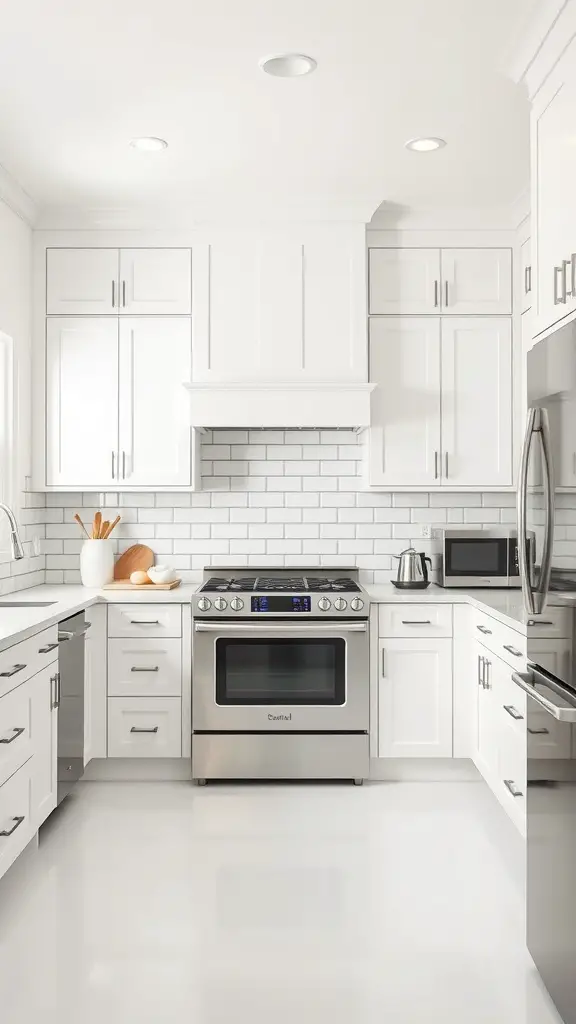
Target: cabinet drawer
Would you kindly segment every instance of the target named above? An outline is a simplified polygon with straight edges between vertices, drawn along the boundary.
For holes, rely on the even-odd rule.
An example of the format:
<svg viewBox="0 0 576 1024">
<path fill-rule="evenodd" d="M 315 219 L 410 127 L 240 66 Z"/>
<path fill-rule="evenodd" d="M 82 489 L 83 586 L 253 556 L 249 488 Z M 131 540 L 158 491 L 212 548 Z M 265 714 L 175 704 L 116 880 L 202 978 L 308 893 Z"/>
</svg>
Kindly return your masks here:
<svg viewBox="0 0 576 1024">
<path fill-rule="evenodd" d="M 6 781 L 0 789 L 0 877 L 5 873 L 27 844 L 32 836 L 33 830 L 31 819 L 31 767 L 34 759 L 30 760 Z"/>
<path fill-rule="evenodd" d="M 143 604 L 117 605 L 111 604 L 108 609 L 108 637 L 152 638 L 159 637 L 181 637 L 181 605 L 177 605 Z"/>
<path fill-rule="evenodd" d="M 0 698 L 0 786 L 4 783 L 10 776 L 26 762 L 33 753 L 32 738 L 32 688 L 29 680 Z"/>
<path fill-rule="evenodd" d="M 379 613 L 379 636 L 384 637 L 452 637 L 452 606 L 448 604 L 406 603 L 397 605 L 393 604 L 385 604 L 380 606 Z"/>
<path fill-rule="evenodd" d="M 0 652 L 0 697 L 10 691 L 54 661 L 58 659 L 58 627 L 54 625 L 38 633 L 31 637 Z"/>
<path fill-rule="evenodd" d="M 108 701 L 108 757 L 181 757 L 181 702 L 179 698 L 155 698 L 151 697 L 135 698 L 111 697 Z"/>
<path fill-rule="evenodd" d="M 475 638 L 480 641 L 483 645 L 516 670 L 522 671 L 525 665 L 527 652 L 527 638 L 521 634 L 488 615 L 474 610 L 473 615 L 473 630 Z"/>
<path fill-rule="evenodd" d="M 536 615 L 528 620 L 527 633 L 530 638 L 544 638 L 548 639 L 565 638 L 571 639 L 573 634 L 573 613 L 571 608 L 551 607 L 540 615 Z"/>
<path fill-rule="evenodd" d="M 133 696 L 158 696 L 179 697 L 181 693 L 181 641 L 177 639 L 111 639 L 108 643 L 108 695 L 112 697 Z"/>
<path fill-rule="evenodd" d="M 516 823 L 520 826 L 526 814 L 526 791 L 527 783 L 526 748 L 525 737 L 512 730 L 508 730 L 504 723 L 500 736 L 498 763 L 498 776 L 497 780 L 498 794 L 502 804 Z"/>
</svg>

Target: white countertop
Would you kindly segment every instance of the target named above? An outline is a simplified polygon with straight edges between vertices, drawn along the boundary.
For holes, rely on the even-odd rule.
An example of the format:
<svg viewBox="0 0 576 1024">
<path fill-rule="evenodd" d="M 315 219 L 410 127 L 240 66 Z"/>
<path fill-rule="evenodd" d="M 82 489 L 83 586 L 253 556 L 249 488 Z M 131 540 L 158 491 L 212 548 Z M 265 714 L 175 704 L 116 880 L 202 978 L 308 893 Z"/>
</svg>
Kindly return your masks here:
<svg viewBox="0 0 576 1024">
<path fill-rule="evenodd" d="M 90 589 L 77 585 L 43 585 L 0 597 L 0 651 L 100 601 L 111 603 L 158 603 L 189 604 L 198 589 L 199 583 L 185 584 L 171 591 L 115 591 Z M 427 603 L 469 604 L 498 619 L 512 628 L 525 633 L 528 618 L 536 618 L 525 611 L 520 590 L 489 590 L 445 589 L 432 584 L 428 589 L 411 591 L 399 590 L 388 584 L 377 586 L 364 587 L 372 603 Z M 576 594 L 551 594 L 549 605 L 576 607 Z M 55 602 L 44 607 L 28 607 L 10 608 L 2 605 L 11 602 Z"/>
</svg>

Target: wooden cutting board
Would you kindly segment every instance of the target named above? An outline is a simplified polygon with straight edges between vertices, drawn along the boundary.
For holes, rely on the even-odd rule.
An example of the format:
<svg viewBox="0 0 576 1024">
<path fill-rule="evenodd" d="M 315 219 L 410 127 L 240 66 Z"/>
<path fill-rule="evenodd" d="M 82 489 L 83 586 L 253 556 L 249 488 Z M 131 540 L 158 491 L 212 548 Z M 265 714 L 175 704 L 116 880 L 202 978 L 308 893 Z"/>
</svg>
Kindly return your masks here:
<svg viewBox="0 0 576 1024">
<path fill-rule="evenodd" d="M 146 545 L 138 544 L 132 546 L 125 551 L 116 562 L 114 568 L 114 580 L 128 580 L 133 572 L 139 570 L 147 571 L 155 562 L 155 556 L 151 549 Z"/>
<path fill-rule="evenodd" d="M 169 583 L 157 584 L 150 583 L 144 584 L 132 584 L 129 579 L 121 579 L 109 584 L 105 584 L 102 589 L 113 590 L 130 590 L 134 591 L 151 590 L 160 590 L 165 591 L 174 589 L 182 584 L 180 578 Z"/>
</svg>

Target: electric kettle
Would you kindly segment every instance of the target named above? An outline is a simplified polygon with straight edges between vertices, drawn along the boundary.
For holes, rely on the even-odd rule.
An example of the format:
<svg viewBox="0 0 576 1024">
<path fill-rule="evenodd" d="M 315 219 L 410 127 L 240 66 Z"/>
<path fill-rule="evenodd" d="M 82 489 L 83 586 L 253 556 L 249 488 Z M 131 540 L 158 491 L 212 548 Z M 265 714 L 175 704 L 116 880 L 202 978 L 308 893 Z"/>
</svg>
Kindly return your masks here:
<svg viewBox="0 0 576 1024">
<path fill-rule="evenodd" d="M 399 559 L 399 563 L 397 577 L 396 581 L 392 581 L 394 586 L 400 589 L 426 589 L 429 585 L 428 571 L 426 563 L 431 563 L 431 559 L 422 552 L 417 552 L 413 547 L 406 549 L 398 556 L 393 556 Z"/>
</svg>

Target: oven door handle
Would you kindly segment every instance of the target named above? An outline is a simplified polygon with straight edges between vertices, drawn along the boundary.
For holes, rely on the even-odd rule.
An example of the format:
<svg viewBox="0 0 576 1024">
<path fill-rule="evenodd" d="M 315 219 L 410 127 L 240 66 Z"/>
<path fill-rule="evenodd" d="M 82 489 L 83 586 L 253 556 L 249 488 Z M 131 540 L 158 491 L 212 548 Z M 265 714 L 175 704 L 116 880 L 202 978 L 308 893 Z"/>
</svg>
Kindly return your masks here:
<svg viewBox="0 0 576 1024">
<path fill-rule="evenodd" d="M 220 623 L 196 622 L 194 627 L 195 632 L 228 633 L 244 632 L 251 633 L 258 632 L 278 634 L 288 634 L 313 632 L 322 633 L 327 631 L 350 632 L 367 632 L 368 626 L 366 622 L 330 622 L 293 624 L 251 623 Z"/>
</svg>

